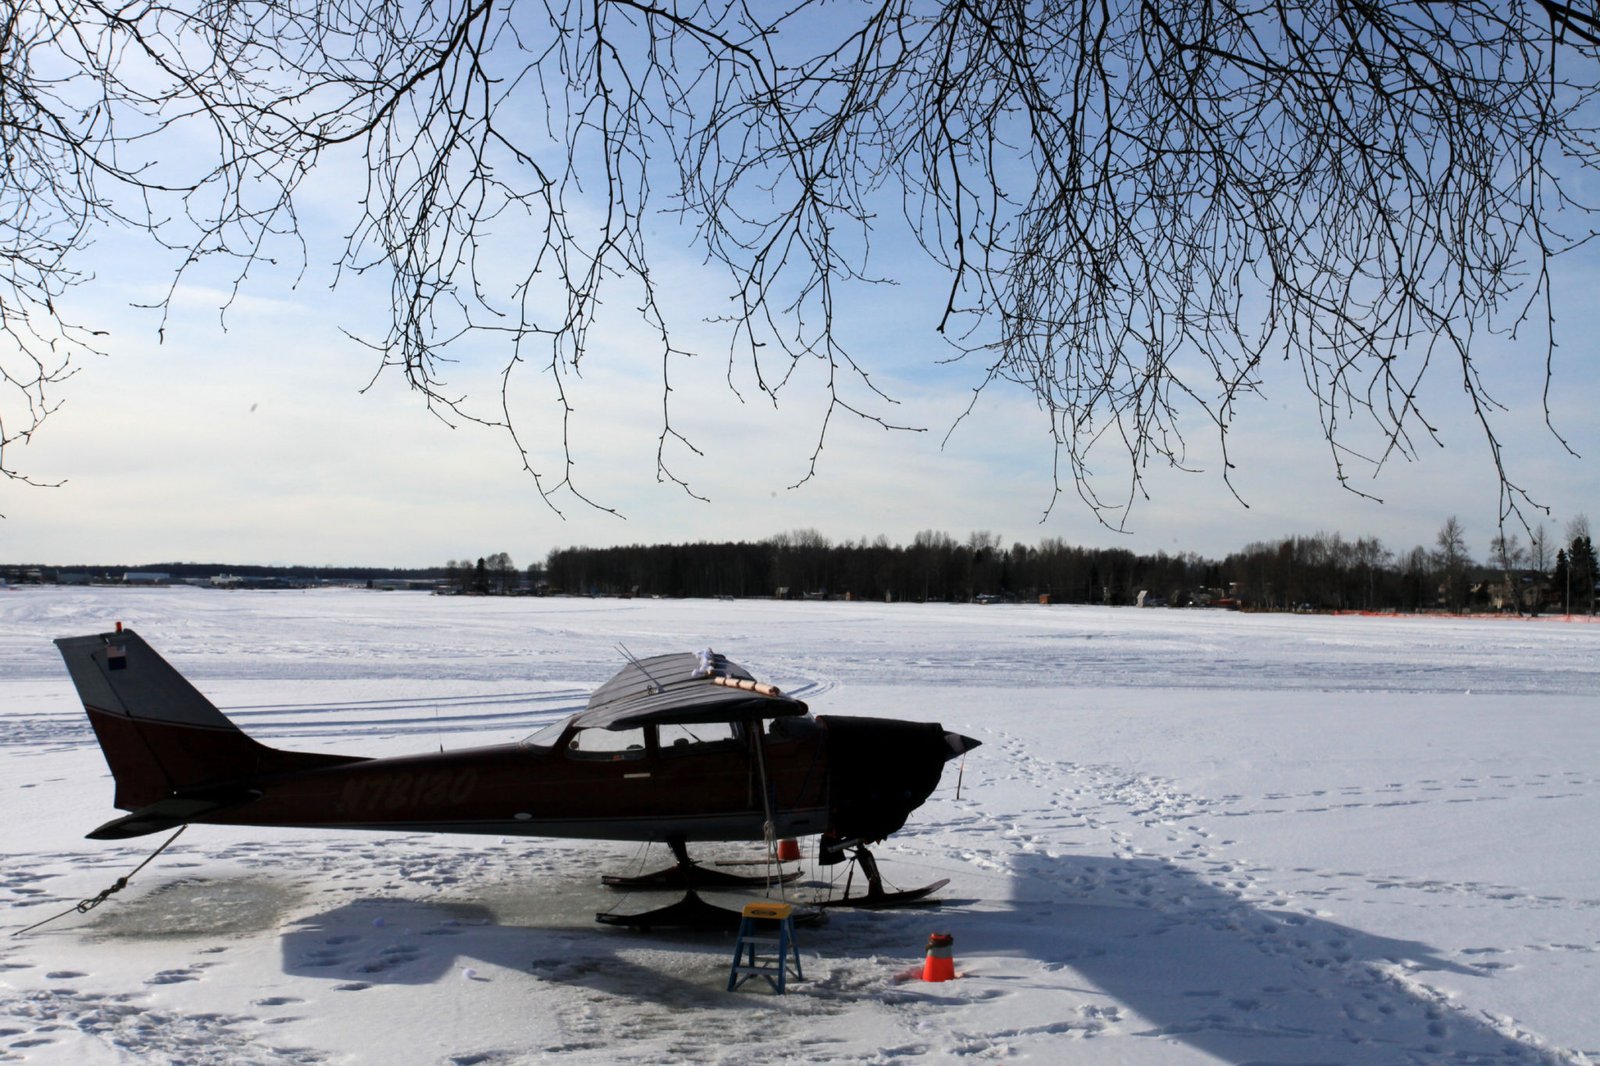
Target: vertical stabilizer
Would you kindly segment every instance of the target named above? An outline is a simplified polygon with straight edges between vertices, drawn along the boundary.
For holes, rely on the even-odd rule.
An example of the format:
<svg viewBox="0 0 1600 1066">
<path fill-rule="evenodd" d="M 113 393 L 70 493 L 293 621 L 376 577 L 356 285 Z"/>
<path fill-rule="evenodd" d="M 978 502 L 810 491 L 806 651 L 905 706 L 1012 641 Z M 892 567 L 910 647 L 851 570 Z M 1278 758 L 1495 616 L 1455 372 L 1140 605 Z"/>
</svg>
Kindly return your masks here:
<svg viewBox="0 0 1600 1066">
<path fill-rule="evenodd" d="M 115 806 L 132 811 L 174 794 L 238 781 L 275 768 L 288 754 L 263 746 L 247 736 L 132 630 L 56 639 L 116 783 Z"/>
</svg>

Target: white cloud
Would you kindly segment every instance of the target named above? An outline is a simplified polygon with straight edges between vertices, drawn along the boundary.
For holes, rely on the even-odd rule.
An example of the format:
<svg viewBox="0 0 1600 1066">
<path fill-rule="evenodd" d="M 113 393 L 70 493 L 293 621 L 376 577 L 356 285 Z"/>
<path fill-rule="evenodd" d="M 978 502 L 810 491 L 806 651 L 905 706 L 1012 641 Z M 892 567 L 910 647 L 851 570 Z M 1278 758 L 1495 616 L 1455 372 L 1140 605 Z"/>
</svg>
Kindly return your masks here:
<svg viewBox="0 0 1600 1066">
<path fill-rule="evenodd" d="M 660 249 L 658 282 L 682 344 L 702 354 L 670 365 L 672 425 L 706 454 L 669 442 L 666 460 L 709 504 L 655 478 L 656 445 L 662 426 L 660 341 L 636 316 L 637 294 L 621 283 L 609 295 L 580 376 L 566 378 L 576 485 L 594 500 L 628 515 L 626 522 L 561 495 L 562 521 L 540 500 L 502 431 L 440 424 L 391 371 L 364 394 L 378 355 L 346 338 L 340 327 L 381 336 L 386 295 L 377 280 L 347 278 L 334 294 L 317 267 L 294 289 L 287 269 L 267 269 L 234 300 L 222 329 L 216 309 L 229 295 L 224 278 L 195 275 L 176 291 L 163 344 L 154 339 L 156 315 L 127 306 L 164 289 L 161 273 L 110 242 L 87 319 L 112 328 L 109 359 L 94 359 L 61 391 L 67 401 L 17 461 L 33 475 L 69 480 L 60 490 L 0 486 L 0 557 L 45 562 L 150 562 L 180 558 L 237 561 L 419 565 L 503 549 L 524 565 L 558 545 L 760 538 L 782 530 L 814 527 L 835 540 L 879 535 L 904 543 L 922 529 L 998 531 L 1009 542 L 1056 536 L 1083 543 L 1219 555 L 1249 542 L 1318 529 L 1381 536 L 1392 549 L 1429 542 L 1446 515 L 1460 514 L 1479 553 L 1492 533 L 1498 498 L 1486 447 L 1448 371 L 1435 379 L 1431 411 L 1447 447 L 1418 439 L 1419 462 L 1392 461 L 1374 483 L 1356 466 L 1354 485 L 1386 500 L 1382 507 L 1340 489 L 1295 365 L 1271 365 L 1268 398 L 1245 406 L 1231 440 L 1240 505 L 1225 486 L 1210 426 L 1187 427 L 1196 475 L 1156 468 L 1143 471 L 1152 500 L 1136 502 L 1126 537 L 1102 528 L 1067 486 L 1051 512 L 1049 425 L 1027 392 L 993 386 L 941 449 L 945 433 L 968 404 L 980 367 L 935 364 L 949 355 L 922 297 L 942 301 L 915 271 L 906 285 L 849 292 L 840 319 L 852 349 L 899 405 L 889 405 L 847 378 L 850 400 L 924 433 L 891 432 L 837 411 L 813 479 L 802 484 L 826 407 L 821 363 L 802 365 L 774 408 L 742 361 L 731 372 L 744 402 L 730 392 L 725 334 L 702 321 L 722 308 L 722 283 L 687 256 Z M 1541 424 L 1542 352 L 1528 343 L 1485 351 L 1496 394 L 1513 409 L 1498 418 L 1512 472 L 1557 512 L 1547 523 L 1555 531 L 1576 511 L 1600 512 L 1599 376 L 1589 350 L 1600 323 L 1582 300 L 1594 266 L 1577 259 L 1557 282 L 1572 292 L 1552 402 L 1556 424 L 1584 458 L 1568 457 Z M 534 466 L 553 484 L 565 464 L 559 407 L 533 351 L 511 382 L 512 409 Z M 445 374 L 493 416 L 506 349 L 487 339 L 465 347 Z"/>
</svg>

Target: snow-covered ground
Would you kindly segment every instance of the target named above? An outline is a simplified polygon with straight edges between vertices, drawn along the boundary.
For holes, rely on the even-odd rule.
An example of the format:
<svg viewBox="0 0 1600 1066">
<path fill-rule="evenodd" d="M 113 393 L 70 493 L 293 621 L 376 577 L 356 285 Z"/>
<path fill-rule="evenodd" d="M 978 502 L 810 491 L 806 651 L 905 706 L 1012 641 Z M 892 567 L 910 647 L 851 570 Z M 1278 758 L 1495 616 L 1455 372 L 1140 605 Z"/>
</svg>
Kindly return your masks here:
<svg viewBox="0 0 1600 1066">
<path fill-rule="evenodd" d="M 0 589 L 0 902 L 0 1061 L 55 1063 L 516 1063 L 554 1056 L 581 1062 L 1015 1059 L 1079 1064 L 1594 1063 L 1600 1052 L 1600 625 L 1513 621 L 1280 616 L 1028 606 L 450 599 L 403 593 Z M 378 755 L 513 740 L 574 709 L 632 654 L 714 647 L 823 712 L 929 719 L 984 741 L 910 822 L 877 851 L 887 877 L 904 887 L 948 876 L 942 909 L 837 913 L 799 933 L 805 976 L 781 999 L 754 985 L 724 992 L 733 941 L 720 934 L 638 933 L 594 924 L 593 912 L 618 905 L 597 875 L 665 857 L 610 843 L 194 827 L 100 908 L 16 938 L 8 934 L 102 891 L 164 838 L 98 844 L 82 834 L 114 815 L 109 778 L 50 638 L 107 630 L 119 618 L 139 632 L 256 737 L 281 746 Z M 959 980 L 937 984 L 903 980 L 934 931 L 952 933 Z"/>
</svg>

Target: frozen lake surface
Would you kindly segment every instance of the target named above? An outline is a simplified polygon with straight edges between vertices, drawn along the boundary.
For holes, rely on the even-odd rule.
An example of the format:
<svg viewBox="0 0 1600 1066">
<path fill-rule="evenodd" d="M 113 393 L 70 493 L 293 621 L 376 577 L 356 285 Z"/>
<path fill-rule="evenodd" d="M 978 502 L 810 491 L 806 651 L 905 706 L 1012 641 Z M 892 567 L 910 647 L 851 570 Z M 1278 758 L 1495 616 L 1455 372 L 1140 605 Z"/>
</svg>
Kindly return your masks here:
<svg viewBox="0 0 1600 1066">
<path fill-rule="evenodd" d="M 1081 1064 L 1600 1063 L 1600 626 L 1564 622 L 1255 615 L 1171 610 L 697 601 L 485 600 L 343 590 L 262 593 L 175 589 L 0 589 L 0 902 L 0 1063 L 523 1063 L 558 1055 L 573 1062 L 871 1062 L 1010 1059 Z M 595 925 L 594 912 L 622 904 L 597 878 L 664 859 L 618 843 L 194 827 L 104 906 L 17 938 L 8 934 L 94 895 L 141 862 L 163 837 L 96 843 L 83 834 L 113 816 L 111 780 L 50 638 L 105 631 L 118 619 L 133 627 L 253 736 L 280 747 L 392 755 L 514 740 L 574 711 L 632 655 L 713 647 L 821 712 L 932 720 L 983 741 L 907 825 L 876 850 L 887 878 L 905 887 L 950 877 L 940 909 L 837 913 L 798 933 L 806 976 L 780 999 L 755 988 L 725 992 L 732 937 L 681 932 L 649 935 Z M 958 981 L 934 984 L 903 980 L 934 930 L 953 934 Z M 803 895 L 827 890 L 808 848 Z M 701 858 L 754 850 L 703 846 Z"/>
</svg>

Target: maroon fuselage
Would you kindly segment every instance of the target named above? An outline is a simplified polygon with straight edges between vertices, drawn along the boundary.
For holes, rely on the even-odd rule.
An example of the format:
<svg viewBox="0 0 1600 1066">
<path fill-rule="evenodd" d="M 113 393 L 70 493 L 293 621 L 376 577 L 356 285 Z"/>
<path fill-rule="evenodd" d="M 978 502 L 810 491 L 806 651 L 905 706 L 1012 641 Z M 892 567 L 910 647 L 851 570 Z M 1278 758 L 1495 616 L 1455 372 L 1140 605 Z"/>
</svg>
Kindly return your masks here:
<svg viewBox="0 0 1600 1066">
<path fill-rule="evenodd" d="M 978 743 L 933 724 L 864 717 L 811 716 L 804 703 L 761 683 L 719 655 L 674 654 L 636 661 L 594 692 L 586 709 L 520 743 L 399 757 L 368 758 L 277 749 L 250 738 L 131 630 L 57 640 L 116 782 L 116 806 L 131 813 L 90 834 L 105 840 L 140 835 L 191 822 L 230 825 L 406 830 L 643 841 L 761 840 L 770 831 L 784 837 L 827 833 L 834 840 L 874 841 L 896 831 L 937 786 L 944 763 Z"/>
<path fill-rule="evenodd" d="M 194 819 L 223 824 L 286 825 L 337 828 L 414 830 L 626 840 L 728 840 L 760 837 L 764 818 L 757 765 L 744 750 L 676 754 L 650 743 L 644 750 L 583 759 L 561 746 L 539 747 L 515 744 L 365 761 L 268 776 L 247 783 L 261 797 L 245 806 Z M 786 836 L 820 832 L 827 824 L 827 777 L 819 731 L 806 739 L 763 740 L 763 753 L 778 831 Z"/>
</svg>

